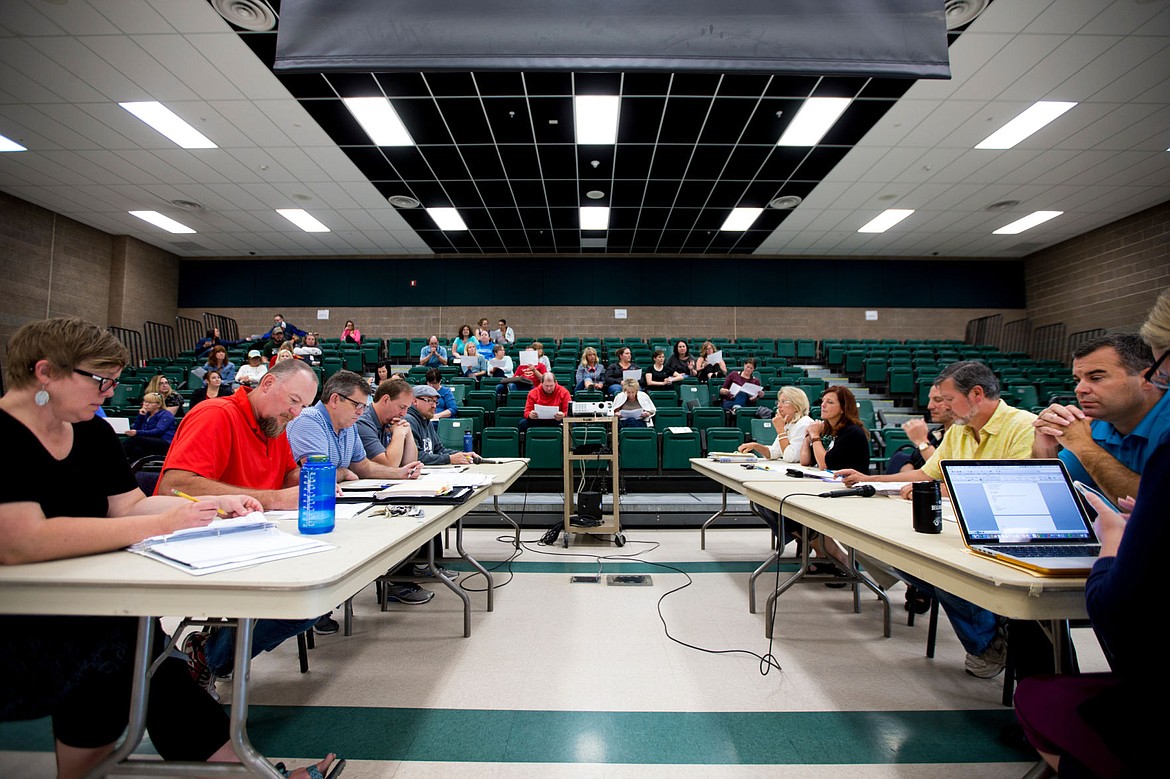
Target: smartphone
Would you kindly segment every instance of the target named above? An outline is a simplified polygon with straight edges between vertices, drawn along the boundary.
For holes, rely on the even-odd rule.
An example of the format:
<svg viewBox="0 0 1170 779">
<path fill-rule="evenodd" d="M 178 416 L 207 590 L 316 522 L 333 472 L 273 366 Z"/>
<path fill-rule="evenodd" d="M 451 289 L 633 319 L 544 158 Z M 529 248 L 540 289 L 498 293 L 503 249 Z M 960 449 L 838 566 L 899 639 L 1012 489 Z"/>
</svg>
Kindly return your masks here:
<svg viewBox="0 0 1170 779">
<path fill-rule="evenodd" d="M 1073 486 L 1082 496 L 1086 496 L 1090 493 L 1094 494 L 1108 506 L 1112 510 L 1120 514 L 1123 513 L 1113 502 L 1100 491 L 1077 480 L 1073 480 Z M 1095 520 L 1097 516 L 1097 512 L 1087 500 L 1081 500 L 1091 520 Z"/>
</svg>

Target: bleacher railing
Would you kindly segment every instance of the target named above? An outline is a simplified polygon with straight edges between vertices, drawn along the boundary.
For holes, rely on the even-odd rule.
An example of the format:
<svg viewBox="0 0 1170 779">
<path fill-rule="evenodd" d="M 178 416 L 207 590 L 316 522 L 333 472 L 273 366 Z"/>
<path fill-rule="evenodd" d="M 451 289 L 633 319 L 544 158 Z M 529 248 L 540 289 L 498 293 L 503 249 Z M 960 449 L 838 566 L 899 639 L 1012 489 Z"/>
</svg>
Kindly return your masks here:
<svg viewBox="0 0 1170 779">
<path fill-rule="evenodd" d="M 144 344 L 142 334 L 137 331 L 115 326 L 110 326 L 106 329 L 112 334 L 130 351 L 132 366 L 139 367 L 143 365 L 147 355 L 144 350 Z"/>
<path fill-rule="evenodd" d="M 1066 327 L 1064 323 L 1055 323 L 1034 329 L 1032 335 L 1032 345 L 1029 351 L 1032 358 L 1037 360 L 1046 359 L 1067 361 L 1066 340 Z"/>
<path fill-rule="evenodd" d="M 1066 354 L 1061 358 L 1071 362 L 1071 356 L 1078 346 L 1086 342 L 1103 336 L 1107 334 L 1106 330 L 1102 328 L 1080 331 L 1070 334 L 1068 338 Z"/>
<path fill-rule="evenodd" d="M 197 342 L 205 336 L 206 329 L 200 321 L 186 317 L 176 316 L 176 326 L 178 341 L 181 346 L 180 351 L 194 348 Z"/>
<path fill-rule="evenodd" d="M 994 314 L 971 320 L 967 323 L 964 342 L 971 345 L 990 344 L 999 347 L 1003 325 L 1003 314 Z"/>
<path fill-rule="evenodd" d="M 175 329 L 168 325 L 151 321 L 146 321 L 143 326 L 146 350 L 147 354 L 152 357 L 176 357 L 180 351 L 177 345 Z"/>
<path fill-rule="evenodd" d="M 225 340 L 239 340 L 239 330 L 237 321 L 232 318 L 216 314 L 205 312 L 203 318 L 206 329 L 219 328 L 221 337 Z"/>
<path fill-rule="evenodd" d="M 1003 327 L 1002 341 L 999 345 L 1000 350 L 1004 352 L 1029 352 L 1032 329 L 1030 319 L 1025 318 L 1006 323 Z"/>
</svg>

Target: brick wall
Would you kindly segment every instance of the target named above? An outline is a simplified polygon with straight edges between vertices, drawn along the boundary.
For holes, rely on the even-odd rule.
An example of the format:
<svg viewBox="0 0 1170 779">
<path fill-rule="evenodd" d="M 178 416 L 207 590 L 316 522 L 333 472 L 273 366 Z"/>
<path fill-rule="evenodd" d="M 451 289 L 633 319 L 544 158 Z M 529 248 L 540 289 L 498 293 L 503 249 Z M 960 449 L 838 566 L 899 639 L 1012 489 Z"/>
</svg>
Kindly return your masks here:
<svg viewBox="0 0 1170 779">
<path fill-rule="evenodd" d="M 1136 331 L 1159 293 L 1170 285 L 1170 206 L 1168 202 L 1031 255 L 1025 262 L 1027 303 L 1034 327 L 1063 322 L 1068 333 L 1099 328 L 1115 331 Z"/>
</svg>

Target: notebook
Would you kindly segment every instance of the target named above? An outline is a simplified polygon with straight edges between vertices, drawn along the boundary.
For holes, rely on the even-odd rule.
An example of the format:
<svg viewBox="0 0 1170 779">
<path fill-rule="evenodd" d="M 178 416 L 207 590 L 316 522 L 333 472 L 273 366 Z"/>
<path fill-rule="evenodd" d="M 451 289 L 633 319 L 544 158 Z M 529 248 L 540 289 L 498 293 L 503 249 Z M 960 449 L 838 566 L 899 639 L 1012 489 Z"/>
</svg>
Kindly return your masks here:
<svg viewBox="0 0 1170 779">
<path fill-rule="evenodd" d="M 1101 550 L 1082 504 L 1061 461 L 1054 460 L 948 460 L 940 463 L 965 544 L 971 551 L 1036 574 L 1048 576 L 1086 576 Z"/>
</svg>

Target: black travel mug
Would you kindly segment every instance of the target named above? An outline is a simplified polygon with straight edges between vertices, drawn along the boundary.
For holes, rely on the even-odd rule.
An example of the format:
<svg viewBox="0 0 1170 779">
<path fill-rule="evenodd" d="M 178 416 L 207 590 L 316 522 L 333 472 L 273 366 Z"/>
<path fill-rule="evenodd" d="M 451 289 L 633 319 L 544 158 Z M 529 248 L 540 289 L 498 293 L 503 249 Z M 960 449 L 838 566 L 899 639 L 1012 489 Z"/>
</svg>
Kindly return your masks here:
<svg viewBox="0 0 1170 779">
<path fill-rule="evenodd" d="M 941 494 L 939 482 L 933 480 L 926 482 L 915 482 L 912 486 L 913 527 L 916 532 L 937 534 L 941 532 L 942 525 L 941 510 Z"/>
</svg>

